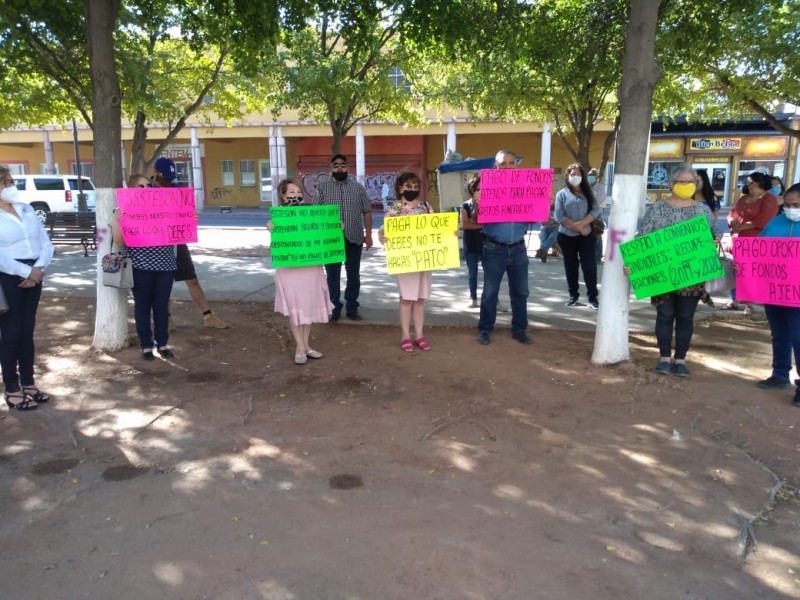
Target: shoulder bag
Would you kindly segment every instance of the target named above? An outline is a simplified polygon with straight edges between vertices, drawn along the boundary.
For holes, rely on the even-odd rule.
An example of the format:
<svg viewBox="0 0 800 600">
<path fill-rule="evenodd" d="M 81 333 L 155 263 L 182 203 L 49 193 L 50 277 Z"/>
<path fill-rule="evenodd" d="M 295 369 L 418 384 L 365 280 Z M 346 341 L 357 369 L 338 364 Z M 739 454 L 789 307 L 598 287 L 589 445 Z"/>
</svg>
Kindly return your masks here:
<svg viewBox="0 0 800 600">
<path fill-rule="evenodd" d="M 733 269 L 733 260 L 723 251 L 721 243 L 718 243 L 718 250 L 720 262 L 725 274 L 704 283 L 704 288 L 707 293 L 716 293 L 728 291 L 735 287 L 735 273 Z"/>
<path fill-rule="evenodd" d="M 123 289 L 129 289 L 133 288 L 133 276 L 131 260 L 127 252 L 112 252 L 103 256 L 101 263 L 103 281 L 103 285 Z M 114 245 L 112 236 L 111 244 L 112 250 Z"/>
</svg>

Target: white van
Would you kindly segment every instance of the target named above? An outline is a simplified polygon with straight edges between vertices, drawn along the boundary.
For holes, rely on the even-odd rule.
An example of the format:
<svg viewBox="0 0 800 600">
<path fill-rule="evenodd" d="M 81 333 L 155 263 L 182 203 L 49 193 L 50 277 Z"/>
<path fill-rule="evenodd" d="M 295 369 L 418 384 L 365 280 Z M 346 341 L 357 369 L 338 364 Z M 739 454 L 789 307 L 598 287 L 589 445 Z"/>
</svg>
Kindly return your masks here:
<svg viewBox="0 0 800 600">
<path fill-rule="evenodd" d="M 39 175 L 28 174 L 13 176 L 20 194 L 19 195 L 20 200 L 32 206 L 38 216 L 44 223 L 48 212 L 73 212 L 78 211 L 78 177 L 74 175 Z M 87 197 L 87 210 L 94 211 L 96 204 L 96 193 L 92 180 L 87 177 L 81 177 L 82 188 Z"/>
</svg>

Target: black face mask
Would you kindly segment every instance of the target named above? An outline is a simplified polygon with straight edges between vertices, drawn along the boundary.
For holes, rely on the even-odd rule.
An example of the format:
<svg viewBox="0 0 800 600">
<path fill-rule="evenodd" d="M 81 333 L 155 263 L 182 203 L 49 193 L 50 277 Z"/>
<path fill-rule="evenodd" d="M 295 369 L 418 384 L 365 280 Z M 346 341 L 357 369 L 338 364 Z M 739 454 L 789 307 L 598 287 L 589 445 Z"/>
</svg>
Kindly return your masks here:
<svg viewBox="0 0 800 600">
<path fill-rule="evenodd" d="M 335 180 L 339 182 L 343 182 L 347 180 L 348 176 L 348 172 L 344 171 L 334 171 L 333 170 L 332 175 Z"/>
<path fill-rule="evenodd" d="M 419 195 L 419 191 L 417 190 L 404 190 L 403 192 L 403 196 L 406 200 L 411 201 L 416 199 Z"/>
<path fill-rule="evenodd" d="M 288 197 L 286 198 L 286 202 L 288 206 L 297 206 L 302 204 L 303 202 L 303 197 L 301 196 L 299 197 Z"/>
</svg>

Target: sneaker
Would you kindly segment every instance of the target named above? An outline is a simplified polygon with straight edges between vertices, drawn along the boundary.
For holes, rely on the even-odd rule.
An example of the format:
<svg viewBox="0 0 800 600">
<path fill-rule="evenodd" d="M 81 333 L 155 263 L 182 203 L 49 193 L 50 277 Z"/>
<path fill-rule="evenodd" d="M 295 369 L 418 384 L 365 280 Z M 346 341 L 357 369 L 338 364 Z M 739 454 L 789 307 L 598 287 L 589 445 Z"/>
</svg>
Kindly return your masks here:
<svg viewBox="0 0 800 600">
<path fill-rule="evenodd" d="M 579 298 L 577 297 L 570 297 L 566 303 L 567 308 L 568 307 L 572 307 L 577 305 L 578 303 Z"/>
<path fill-rule="evenodd" d="M 204 315 L 204 326 L 207 327 L 221 329 L 229 328 L 229 325 L 223 321 L 213 313 L 208 314 Z"/>
<path fill-rule="evenodd" d="M 756 384 L 758 388 L 765 389 L 788 389 L 794 387 L 789 380 L 785 380 L 772 376 L 764 380 L 758 381 Z"/>
<path fill-rule="evenodd" d="M 662 374 L 669 374 L 672 366 L 670 362 L 659 361 L 655 368 L 655 372 Z"/>
<path fill-rule="evenodd" d="M 470 308 L 478 308 L 479 306 L 478 302 L 475 298 L 471 301 Z"/>
<path fill-rule="evenodd" d="M 534 343 L 532 339 L 524 330 L 519 332 L 512 333 L 512 338 L 524 345 L 530 345 Z"/>
<path fill-rule="evenodd" d="M 478 337 L 477 339 L 479 344 L 483 345 L 487 345 L 490 344 L 490 336 L 488 332 L 482 332 L 484 331 L 480 332 L 479 331 Z"/>
<path fill-rule="evenodd" d="M 590 300 L 587 304 L 590 309 L 595 310 L 599 310 L 599 306 L 598 301 L 594 300 L 595 301 Z"/>
<path fill-rule="evenodd" d="M 684 363 L 677 363 L 672 366 L 672 371 L 676 376 L 683 377 L 688 377 L 691 373 Z"/>
</svg>

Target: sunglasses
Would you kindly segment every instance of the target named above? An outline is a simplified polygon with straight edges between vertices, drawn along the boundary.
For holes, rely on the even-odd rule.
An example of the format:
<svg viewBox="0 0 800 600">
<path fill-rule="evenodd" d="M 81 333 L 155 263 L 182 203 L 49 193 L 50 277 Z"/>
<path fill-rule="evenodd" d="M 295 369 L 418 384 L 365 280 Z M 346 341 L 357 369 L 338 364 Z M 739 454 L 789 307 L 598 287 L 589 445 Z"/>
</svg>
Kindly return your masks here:
<svg viewBox="0 0 800 600">
<path fill-rule="evenodd" d="M 347 168 L 348 164 L 346 163 L 334 163 L 331 165 L 333 169 Z"/>
</svg>

